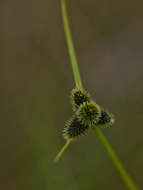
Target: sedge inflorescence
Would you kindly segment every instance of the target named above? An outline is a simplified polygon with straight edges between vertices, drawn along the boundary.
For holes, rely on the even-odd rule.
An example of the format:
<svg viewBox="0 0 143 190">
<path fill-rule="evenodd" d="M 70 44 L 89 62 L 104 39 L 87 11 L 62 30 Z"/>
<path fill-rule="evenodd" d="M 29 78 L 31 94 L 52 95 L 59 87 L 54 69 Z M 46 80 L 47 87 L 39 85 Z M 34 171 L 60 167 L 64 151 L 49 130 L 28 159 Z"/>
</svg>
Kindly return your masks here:
<svg viewBox="0 0 143 190">
<path fill-rule="evenodd" d="M 63 131 L 64 138 L 67 140 L 70 139 L 74 139 L 81 136 L 81 135 L 85 135 L 89 128 L 92 127 L 103 127 L 103 128 L 112 126 L 114 122 L 114 118 L 112 114 L 110 112 L 106 111 L 102 108 L 95 102 L 91 99 L 90 95 L 85 90 L 81 90 L 76 88 L 77 89 L 73 89 L 71 95 L 71 100 L 74 113 L 70 120 L 68 121 L 67 122 Z"/>
</svg>

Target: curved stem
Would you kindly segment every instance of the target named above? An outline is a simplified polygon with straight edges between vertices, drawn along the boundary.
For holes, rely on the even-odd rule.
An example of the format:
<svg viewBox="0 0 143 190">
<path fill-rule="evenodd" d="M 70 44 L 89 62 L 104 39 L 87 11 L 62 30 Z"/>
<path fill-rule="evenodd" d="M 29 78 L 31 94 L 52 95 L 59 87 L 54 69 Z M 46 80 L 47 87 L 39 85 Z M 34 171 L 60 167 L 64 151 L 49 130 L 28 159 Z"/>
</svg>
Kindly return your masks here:
<svg viewBox="0 0 143 190">
<path fill-rule="evenodd" d="M 78 65 L 76 57 L 73 43 L 70 30 L 67 13 L 66 2 L 66 0 L 61 0 L 62 14 L 63 18 L 63 22 L 65 31 L 65 35 L 67 43 L 69 54 L 71 61 L 74 78 L 76 85 L 78 88 L 83 89 L 81 80 L 79 72 Z M 108 154 L 113 162 L 115 166 L 119 172 L 126 185 L 127 185 L 130 190 L 138 190 L 138 189 L 131 178 L 126 171 L 121 163 L 121 162 L 115 153 L 110 145 L 107 140 L 99 129 L 95 128 L 94 127 L 94 131 L 103 145 Z M 62 153 L 63 153 L 70 143 L 70 142 L 67 141 L 67 142 L 63 148 L 58 155 L 60 155 L 60 156 L 57 156 L 58 159 L 60 157 Z"/>
</svg>

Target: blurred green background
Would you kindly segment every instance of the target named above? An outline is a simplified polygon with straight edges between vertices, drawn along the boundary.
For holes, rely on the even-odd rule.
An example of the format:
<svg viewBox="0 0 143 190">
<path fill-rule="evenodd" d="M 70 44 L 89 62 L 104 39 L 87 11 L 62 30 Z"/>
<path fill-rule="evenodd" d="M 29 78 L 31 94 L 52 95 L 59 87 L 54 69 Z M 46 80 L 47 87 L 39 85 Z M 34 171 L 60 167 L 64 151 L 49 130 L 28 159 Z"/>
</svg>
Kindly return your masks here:
<svg viewBox="0 0 143 190">
<path fill-rule="evenodd" d="M 65 40 L 60 7 L 60 0 L 0 0 L 0 124 L 1 128 L 0 137 L 0 190 L 99 190 L 123 190 L 127 189 L 101 144 L 93 132 L 94 131 L 90 131 L 87 136 L 73 143 L 65 153 L 58 164 L 54 165 L 53 160 L 55 156 L 65 142 L 62 136 L 62 130 L 67 119 L 71 116 L 72 112 L 70 102 L 70 92 L 74 85 L 73 76 Z M 68 11 L 81 74 L 84 86 L 98 103 L 108 109 L 116 115 L 116 124 L 110 129 L 104 129 L 102 130 L 126 168 L 140 188 L 143 190 L 143 108 L 143 2 L 139 1 L 119 0 L 115 1 L 111 0 L 68 0 Z"/>
</svg>

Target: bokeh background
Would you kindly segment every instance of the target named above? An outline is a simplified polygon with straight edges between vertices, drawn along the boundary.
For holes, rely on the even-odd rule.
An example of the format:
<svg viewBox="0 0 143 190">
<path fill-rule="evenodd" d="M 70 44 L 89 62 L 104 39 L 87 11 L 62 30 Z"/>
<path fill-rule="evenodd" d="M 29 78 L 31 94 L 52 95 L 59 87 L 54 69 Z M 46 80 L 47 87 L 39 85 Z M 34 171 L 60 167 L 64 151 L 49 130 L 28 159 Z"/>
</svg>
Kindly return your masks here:
<svg viewBox="0 0 143 190">
<path fill-rule="evenodd" d="M 65 142 L 62 136 L 62 130 L 67 119 L 71 116 L 72 112 L 70 101 L 70 90 L 75 87 L 65 39 L 61 15 L 60 0 L 0 0 L 0 130 L 0 190 L 95 190 L 123 190 L 127 189 L 108 156 L 93 131 L 89 131 L 88 135 L 73 143 L 65 153 L 58 164 L 54 165 L 52 161 L 55 156 Z M 103 132 L 128 171 L 140 188 L 143 189 L 143 93 L 143 2 L 136 0 L 116 0 L 68 0 L 68 10 L 70 22 L 81 74 L 84 86 L 98 103 L 114 113 L 116 117 L 116 124 L 110 129 L 102 129 Z"/>
</svg>

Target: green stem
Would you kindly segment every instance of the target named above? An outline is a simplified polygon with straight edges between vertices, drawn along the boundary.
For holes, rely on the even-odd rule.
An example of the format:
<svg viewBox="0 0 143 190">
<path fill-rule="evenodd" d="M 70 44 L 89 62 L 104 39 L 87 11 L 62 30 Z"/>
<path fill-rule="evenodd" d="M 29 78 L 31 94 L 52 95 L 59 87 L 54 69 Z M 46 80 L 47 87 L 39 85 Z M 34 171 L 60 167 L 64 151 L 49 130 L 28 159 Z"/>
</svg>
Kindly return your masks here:
<svg viewBox="0 0 143 190">
<path fill-rule="evenodd" d="M 74 48 L 73 41 L 71 35 L 68 19 L 67 14 L 66 4 L 66 0 L 62 0 L 61 2 L 62 12 L 63 20 L 64 24 L 65 34 L 67 42 L 68 49 L 70 58 L 71 60 L 72 68 L 73 72 L 76 85 L 77 88 L 82 89 L 82 84 L 80 75 L 77 62 L 76 56 Z"/>
<path fill-rule="evenodd" d="M 78 65 L 75 53 L 73 42 L 71 35 L 68 19 L 67 12 L 66 4 L 66 0 L 61 0 L 62 14 L 63 18 L 63 22 L 65 31 L 65 35 L 67 43 L 69 54 L 71 60 L 72 68 L 74 76 L 74 78 L 77 88 L 83 89 L 81 80 L 79 72 Z M 112 148 L 108 142 L 107 140 L 102 133 L 98 128 L 94 127 L 94 131 L 103 145 L 108 154 L 113 162 L 115 166 L 119 172 L 126 185 L 127 185 L 130 190 L 138 190 L 138 189 L 131 178 L 126 171 L 121 163 L 121 162 L 117 156 L 114 152 Z M 66 143 L 69 144 L 65 147 L 67 148 L 70 143 Z M 63 150 L 62 153 L 64 152 Z"/>
<path fill-rule="evenodd" d="M 127 172 L 124 168 L 121 162 L 115 153 L 107 140 L 103 134 L 99 129 L 100 128 L 94 127 L 93 126 L 94 131 L 97 135 L 99 139 L 103 145 L 109 156 L 113 162 L 116 168 L 120 174 L 122 178 L 123 179 L 130 190 L 136 190 L 138 189 L 131 178 Z"/>
</svg>

